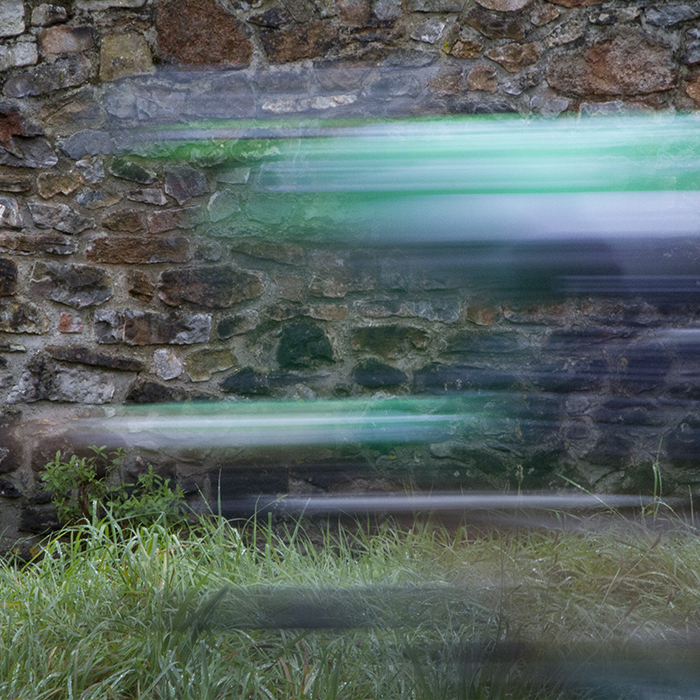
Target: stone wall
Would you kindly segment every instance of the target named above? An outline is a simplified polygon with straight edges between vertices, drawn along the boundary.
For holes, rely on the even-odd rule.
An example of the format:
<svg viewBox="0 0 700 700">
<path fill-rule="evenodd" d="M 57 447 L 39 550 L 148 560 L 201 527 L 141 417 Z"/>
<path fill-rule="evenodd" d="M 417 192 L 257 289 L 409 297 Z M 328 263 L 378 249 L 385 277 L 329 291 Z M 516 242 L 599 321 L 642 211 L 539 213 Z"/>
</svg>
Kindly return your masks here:
<svg viewBox="0 0 700 700">
<path fill-rule="evenodd" d="M 504 488 L 522 476 L 522 488 L 562 486 L 562 475 L 593 489 L 636 490 L 651 488 L 652 463 L 660 444 L 668 491 L 698 490 L 695 462 L 700 416 L 693 408 L 698 392 L 695 345 L 669 346 L 659 339 L 658 328 L 693 327 L 696 308 L 637 300 L 573 298 L 536 306 L 480 297 L 468 283 L 410 267 L 400 256 L 384 258 L 318 238 L 306 243 L 279 237 L 287 212 L 270 202 L 249 199 L 247 187 L 268 144 L 182 160 L 139 157 L 138 148 L 124 149 L 135 128 L 231 117 L 519 113 L 525 115 L 606 114 L 629 110 L 694 110 L 700 100 L 700 3 L 579 0 L 66 0 L 0 0 L 0 403 L 0 526 L 7 542 L 43 530 L 54 517 L 38 484 L 41 468 L 57 449 L 71 450 L 69 417 L 130 403 L 394 395 L 506 390 L 507 418 L 449 442 L 390 450 L 310 450 L 265 456 L 217 453 L 129 455 L 130 470 L 150 461 L 185 485 L 192 500 L 212 496 L 220 472 L 233 492 L 388 486 L 409 476 L 418 487 Z"/>
</svg>

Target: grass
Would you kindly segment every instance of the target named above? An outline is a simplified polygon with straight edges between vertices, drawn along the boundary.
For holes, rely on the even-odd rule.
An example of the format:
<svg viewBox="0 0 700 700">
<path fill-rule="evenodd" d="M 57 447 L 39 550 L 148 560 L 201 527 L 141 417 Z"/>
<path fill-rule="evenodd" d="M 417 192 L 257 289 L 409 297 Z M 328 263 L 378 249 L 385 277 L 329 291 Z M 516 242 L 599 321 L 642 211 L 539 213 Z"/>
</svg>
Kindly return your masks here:
<svg viewBox="0 0 700 700">
<path fill-rule="evenodd" d="M 700 627 L 700 536 L 677 517 L 655 516 L 631 524 L 617 516 L 605 521 L 577 521 L 577 528 L 479 529 L 422 523 L 404 529 L 386 523 L 377 530 L 331 526 L 311 537 L 311 528 L 292 523 L 285 530 L 256 523 L 240 529 L 218 518 L 203 519 L 197 528 L 179 532 L 160 524 L 131 528 L 109 519 L 66 529 L 47 543 L 42 556 L 27 565 L 5 561 L 0 567 L 0 699 L 208 699 L 240 698 L 351 700 L 363 698 L 468 699 L 591 697 L 605 685 L 607 697 L 631 697 L 611 659 L 631 660 L 649 672 L 648 658 L 693 661 L 696 648 L 683 642 Z M 675 667 L 674 683 L 683 681 L 684 667 Z M 657 673 L 645 686 L 660 681 Z"/>
</svg>

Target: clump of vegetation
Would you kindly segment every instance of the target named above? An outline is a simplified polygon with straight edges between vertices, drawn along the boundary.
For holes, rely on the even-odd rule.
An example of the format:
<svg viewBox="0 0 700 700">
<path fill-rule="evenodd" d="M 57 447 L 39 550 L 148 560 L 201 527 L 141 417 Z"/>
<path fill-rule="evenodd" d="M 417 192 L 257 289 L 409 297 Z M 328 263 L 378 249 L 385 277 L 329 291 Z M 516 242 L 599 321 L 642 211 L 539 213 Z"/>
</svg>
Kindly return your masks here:
<svg viewBox="0 0 700 700">
<path fill-rule="evenodd" d="M 54 460 L 46 464 L 42 478 L 51 494 L 60 522 L 65 525 L 74 524 L 82 520 L 90 521 L 96 514 L 99 519 L 108 512 L 118 520 L 125 520 L 135 524 L 151 522 L 155 519 L 161 517 L 170 522 L 181 517 L 185 503 L 183 491 L 179 485 L 171 486 L 169 479 L 165 479 L 153 471 L 152 465 L 133 482 L 124 482 L 121 473 L 121 462 L 123 455 L 120 449 L 108 454 L 107 448 L 92 446 L 93 456 L 78 458 L 75 454 L 65 460 L 60 450 L 56 454 Z"/>
</svg>

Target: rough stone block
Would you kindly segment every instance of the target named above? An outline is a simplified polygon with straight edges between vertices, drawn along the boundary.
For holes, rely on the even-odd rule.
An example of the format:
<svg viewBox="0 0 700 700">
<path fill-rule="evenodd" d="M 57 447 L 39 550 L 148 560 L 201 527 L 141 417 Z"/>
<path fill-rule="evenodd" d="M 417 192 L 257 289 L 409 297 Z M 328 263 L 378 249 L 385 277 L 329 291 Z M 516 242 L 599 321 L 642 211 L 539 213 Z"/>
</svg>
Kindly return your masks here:
<svg viewBox="0 0 700 700">
<path fill-rule="evenodd" d="M 0 226 L 11 228 L 21 228 L 23 224 L 18 202 L 15 198 L 7 197 L 0 197 Z"/>
<path fill-rule="evenodd" d="M 156 374 L 162 379 L 168 381 L 181 376 L 183 369 L 183 364 L 173 350 L 163 348 L 155 351 L 153 357 Z"/>
<path fill-rule="evenodd" d="M 220 339 L 227 339 L 237 335 L 244 334 L 256 328 L 260 322 L 258 313 L 254 310 L 246 310 L 234 315 L 222 318 L 219 320 L 216 327 L 217 335 Z"/>
<path fill-rule="evenodd" d="M 428 346 L 429 336 L 427 332 L 417 328 L 394 325 L 387 326 L 373 326 L 362 328 L 356 328 L 351 335 L 351 345 L 353 349 L 367 352 L 389 358 L 397 358 L 412 354 L 417 350 L 423 350 Z"/>
<path fill-rule="evenodd" d="M 249 65 L 253 54 L 253 45 L 248 36 L 245 26 L 239 20 L 227 13 L 214 0 L 199 0 L 195 3 L 185 0 L 164 0 L 159 4 L 156 19 L 156 28 L 159 52 L 164 59 L 190 65 L 208 65 L 242 67 Z"/>
<path fill-rule="evenodd" d="M 100 79 L 104 81 L 114 80 L 135 75 L 151 73 L 154 69 L 150 50 L 146 41 L 142 35 L 132 32 L 107 34 L 102 37 L 100 48 Z"/>
<path fill-rule="evenodd" d="M 168 262 L 173 263 L 187 262 L 191 257 L 189 240 L 185 237 L 176 235 L 162 236 L 122 235 L 96 237 L 91 243 L 86 252 L 87 259 L 92 262 L 114 264 L 152 264 Z"/>
<path fill-rule="evenodd" d="M 161 300 L 171 306 L 179 306 L 186 301 L 207 308 L 226 308 L 236 303 L 261 296 L 264 291 L 264 284 L 261 275 L 236 269 L 229 266 L 201 266 L 203 267 L 172 270 L 167 270 L 161 273 L 158 287 Z"/>
<path fill-rule="evenodd" d="M 337 43 L 337 32 L 331 23 L 320 21 L 309 24 L 280 30 L 266 29 L 261 30 L 260 37 L 264 50 L 271 63 L 285 63 L 322 56 Z"/>
<path fill-rule="evenodd" d="M 142 215 L 139 212 L 128 209 L 123 209 L 110 212 L 102 221 L 102 225 L 106 228 L 113 231 L 120 231 L 133 233 L 138 231 L 142 231 L 145 227 Z"/>
<path fill-rule="evenodd" d="M 79 172 L 72 170 L 61 173 L 42 172 L 37 178 L 37 190 L 40 196 L 45 199 L 49 199 L 60 193 L 66 195 L 70 194 L 76 190 L 82 183 L 83 179 Z"/>
<path fill-rule="evenodd" d="M 29 202 L 28 207 L 35 225 L 40 228 L 53 228 L 59 231 L 69 234 L 77 234 L 95 226 L 95 220 L 84 217 L 72 210 L 69 206 L 62 204 L 48 204 Z"/>
<path fill-rule="evenodd" d="M 375 389 L 395 386 L 404 383 L 408 381 L 408 376 L 403 372 L 394 367 L 374 359 L 368 359 L 357 364 L 352 371 L 352 376 L 355 382 L 360 385 L 368 388 Z"/>
<path fill-rule="evenodd" d="M 333 362 L 335 358 L 333 348 L 329 339 L 320 327 L 303 321 L 289 324 L 283 327 L 277 354 L 277 359 L 281 368 L 308 367 L 317 362 Z"/>
<path fill-rule="evenodd" d="M 201 208 L 196 206 L 152 212 L 148 217 L 148 229 L 150 233 L 162 233 L 178 229 L 192 229 L 203 221 L 203 214 Z"/>
<path fill-rule="evenodd" d="M 220 384 L 221 389 L 226 393 L 231 393 L 246 396 L 265 396 L 270 394 L 270 385 L 267 377 L 254 371 L 252 367 L 246 367 L 225 378 Z"/>
<path fill-rule="evenodd" d="M 33 290 L 54 301 L 79 309 L 84 307 L 101 305 L 111 298 L 113 294 L 111 279 L 103 269 L 86 265 L 65 265 L 47 262 L 37 262 L 34 267 L 32 278 L 32 286 Z"/>
<path fill-rule="evenodd" d="M 110 173 L 116 177 L 146 185 L 153 183 L 156 178 L 156 173 L 149 170 L 137 162 L 127 158 L 119 157 L 113 160 L 108 169 Z"/>
<path fill-rule="evenodd" d="M 0 37 L 6 37 L 15 36 L 23 33 L 25 29 L 25 22 L 24 18 L 25 12 L 23 0 L 4 0 L 0 5 Z"/>
<path fill-rule="evenodd" d="M 36 43 L 24 41 L 13 44 L 0 46 L 0 72 L 16 67 L 35 65 L 38 61 L 38 55 Z"/>
<path fill-rule="evenodd" d="M 95 313 L 95 331 L 97 342 L 103 344 L 124 343 L 128 345 L 150 345 L 165 344 L 186 345 L 209 341 L 212 321 L 211 316 L 204 314 L 164 314 L 123 309 L 125 310 L 100 310 Z"/>
<path fill-rule="evenodd" d="M 47 346 L 46 351 L 53 359 L 71 363 L 77 363 L 92 366 L 102 367 L 115 370 L 133 372 L 139 372 L 144 370 L 145 366 L 142 361 L 132 358 L 109 355 L 105 353 L 98 352 L 88 347 Z"/>
<path fill-rule="evenodd" d="M 488 38 L 493 39 L 510 39 L 518 41 L 524 39 L 529 28 L 523 18 L 520 14 L 513 16 L 497 12 L 491 12 L 480 7 L 475 7 L 463 20 L 464 24 L 475 29 Z"/>
<path fill-rule="evenodd" d="M 31 20 L 32 26 L 39 26 L 46 27 L 65 22 L 67 18 L 67 12 L 65 8 L 61 6 L 53 5 L 47 3 L 43 3 L 32 9 Z"/>
<path fill-rule="evenodd" d="M 75 160 L 83 159 L 88 156 L 103 155 L 107 155 L 112 153 L 114 149 L 114 144 L 109 133 L 105 131 L 86 129 L 74 133 L 61 143 L 61 148 L 66 155 Z"/>
<path fill-rule="evenodd" d="M 187 165 L 178 165 L 164 167 L 165 192 L 176 200 L 180 206 L 181 205 L 193 198 L 205 194 L 208 190 L 207 183 L 203 173 Z"/>
<path fill-rule="evenodd" d="M 0 233 L 0 251 L 9 252 L 25 255 L 30 255 L 38 253 L 47 253 L 55 255 L 69 255 L 77 252 L 77 243 L 68 236 L 56 233 L 23 235 Z"/>
<path fill-rule="evenodd" d="M 47 54 L 62 54 L 79 53 L 93 48 L 94 44 L 91 28 L 86 26 L 77 27 L 59 26 L 41 30 L 38 35 L 39 44 L 43 52 Z"/>
<path fill-rule="evenodd" d="M 0 165 L 5 165 L 14 167 L 37 168 L 48 168 L 54 166 L 58 161 L 57 156 L 47 140 L 43 138 L 36 138 L 16 139 L 12 138 L 11 143 L 12 147 L 11 152 L 0 146 Z"/>
<path fill-rule="evenodd" d="M 54 91 L 78 86 L 86 82 L 90 78 L 91 64 L 90 59 L 86 56 L 76 54 L 49 64 L 44 64 L 32 69 L 13 76 L 6 81 L 4 91 L 5 97 L 19 98 L 45 95 Z"/>
<path fill-rule="evenodd" d="M 0 258 L 0 296 L 4 297 L 8 296 L 12 296 L 16 293 L 18 272 L 16 263 L 13 260 L 5 258 Z"/>
<path fill-rule="evenodd" d="M 540 55 L 540 48 L 538 43 L 532 43 L 520 44 L 515 42 L 508 44 L 485 51 L 485 56 L 490 59 L 503 66 L 508 72 L 519 72 L 524 68 L 537 62 Z"/>
<path fill-rule="evenodd" d="M 185 359 L 185 368 L 190 379 L 194 382 L 200 382 L 209 380 L 212 374 L 224 371 L 233 367 L 238 363 L 233 353 L 227 348 L 222 349 L 203 349 L 190 354 Z"/>
</svg>

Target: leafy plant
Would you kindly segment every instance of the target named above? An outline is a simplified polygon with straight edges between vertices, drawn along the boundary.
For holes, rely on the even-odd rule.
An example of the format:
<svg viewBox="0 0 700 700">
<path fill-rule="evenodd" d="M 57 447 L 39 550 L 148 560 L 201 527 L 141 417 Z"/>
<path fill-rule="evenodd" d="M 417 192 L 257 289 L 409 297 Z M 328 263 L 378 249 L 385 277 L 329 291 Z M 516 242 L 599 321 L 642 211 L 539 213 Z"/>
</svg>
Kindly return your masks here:
<svg viewBox="0 0 700 700">
<path fill-rule="evenodd" d="M 75 523 L 84 519 L 89 520 L 93 513 L 102 517 L 108 510 L 116 519 L 122 519 L 138 524 L 152 521 L 161 516 L 168 520 L 179 517 L 184 503 L 184 494 L 180 486 L 171 487 L 169 479 L 165 479 L 153 471 L 152 465 L 148 466 L 148 471 L 139 475 L 135 484 L 124 482 L 121 475 L 122 450 L 107 453 L 107 448 L 92 446 L 93 456 L 79 458 L 73 454 L 66 461 L 59 450 L 56 454 L 54 460 L 46 464 L 42 478 L 51 494 L 60 521 L 64 524 Z"/>
</svg>

